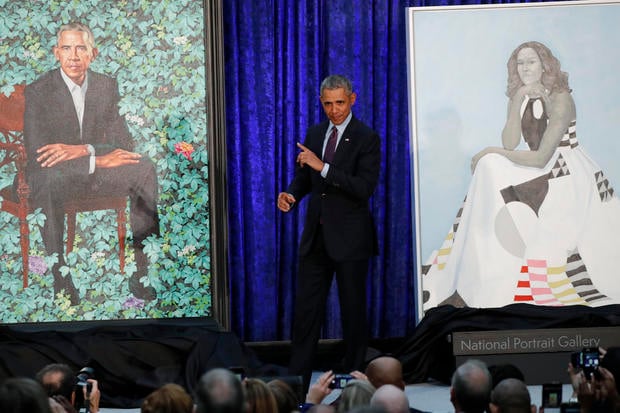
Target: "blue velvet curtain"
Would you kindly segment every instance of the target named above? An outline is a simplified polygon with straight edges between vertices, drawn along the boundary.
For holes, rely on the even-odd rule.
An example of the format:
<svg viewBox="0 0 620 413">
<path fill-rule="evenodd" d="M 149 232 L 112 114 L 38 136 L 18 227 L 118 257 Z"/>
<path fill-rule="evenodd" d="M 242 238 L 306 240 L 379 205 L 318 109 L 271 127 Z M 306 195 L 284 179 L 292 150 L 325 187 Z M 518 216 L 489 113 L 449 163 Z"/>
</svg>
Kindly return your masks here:
<svg viewBox="0 0 620 413">
<path fill-rule="evenodd" d="M 489 3 L 475 1 L 330 0 L 228 0 L 224 5 L 229 212 L 229 262 L 231 317 L 231 329 L 244 341 L 290 340 L 297 260 L 297 249 L 305 213 L 304 202 L 294 213 L 282 214 L 276 209 L 276 198 L 292 178 L 297 151 L 295 143 L 303 140 L 307 127 L 324 119 L 318 98 L 320 81 L 328 74 L 343 74 L 351 79 L 358 98 L 353 110 L 356 116 L 375 129 L 382 138 L 382 168 L 379 184 L 371 203 L 372 211 L 378 230 L 380 253 L 371 262 L 368 280 L 368 306 L 371 337 L 394 337 L 407 335 L 415 326 L 414 275 L 415 271 L 411 190 L 411 162 L 408 124 L 405 23 L 405 7 Z M 342 336 L 336 294 L 332 291 L 323 335 L 326 339 Z"/>
</svg>

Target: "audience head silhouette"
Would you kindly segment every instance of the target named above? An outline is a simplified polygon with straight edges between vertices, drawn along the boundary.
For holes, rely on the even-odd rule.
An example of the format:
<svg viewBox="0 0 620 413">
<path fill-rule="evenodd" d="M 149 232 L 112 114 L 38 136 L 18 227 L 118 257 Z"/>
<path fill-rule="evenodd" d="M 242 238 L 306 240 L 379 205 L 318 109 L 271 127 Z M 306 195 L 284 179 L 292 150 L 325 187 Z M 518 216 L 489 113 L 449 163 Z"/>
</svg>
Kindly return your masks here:
<svg viewBox="0 0 620 413">
<path fill-rule="evenodd" d="M 485 364 L 481 361 L 472 359 L 467 361 L 456 369 L 452 377 L 450 393 L 450 399 L 457 412 L 470 413 L 483 413 L 488 407 L 490 397 L 492 382 L 491 376 Z"/>
<path fill-rule="evenodd" d="M 276 401 L 278 408 L 278 413 L 290 413 L 298 409 L 300 402 L 295 392 L 289 384 L 283 380 L 275 379 L 268 382 L 267 384 Z"/>
<path fill-rule="evenodd" d="M 409 413 L 409 401 L 404 391 L 395 385 L 387 384 L 378 388 L 373 395 L 370 401 L 371 406 L 381 406 L 388 413 Z"/>
<path fill-rule="evenodd" d="M 32 379 L 28 378 L 8 378 L 0 386 L 0 411 L 14 413 L 51 413 L 50 404 L 44 390 L 39 383 Z"/>
<path fill-rule="evenodd" d="M 170 383 L 171 384 L 166 384 L 154 391 L 145 398 L 141 406 L 141 413 L 193 413 L 193 401 L 191 397 L 184 388 L 179 385 Z"/>
<path fill-rule="evenodd" d="M 507 378 L 498 383 L 493 390 L 491 394 L 491 398 L 490 409 L 491 413 L 528 413 L 532 412 L 531 398 L 527 387 L 523 381 L 513 378 Z"/>
<path fill-rule="evenodd" d="M 389 384 L 393 385 L 401 389 L 405 389 L 405 383 L 402 374 L 402 365 L 400 361 L 394 357 L 388 356 L 380 356 L 370 361 L 365 370 L 365 374 L 374 387 L 378 388 L 384 385 Z"/>
<path fill-rule="evenodd" d="M 275 398 L 266 383 L 259 379 L 253 378 L 247 378 L 242 383 L 245 395 L 246 413 L 272 413 L 277 412 L 278 406 Z"/>
<path fill-rule="evenodd" d="M 376 389 L 369 381 L 363 380 L 351 380 L 346 385 L 342 391 L 337 409 L 338 413 L 342 413 L 347 412 L 357 406 L 366 405 L 370 404 L 370 400 Z"/>
<path fill-rule="evenodd" d="M 36 379 L 41 385 L 49 396 L 61 395 L 70 400 L 74 389 L 75 380 L 75 375 L 72 369 L 68 365 L 60 363 L 48 364 L 36 374 Z"/>
<path fill-rule="evenodd" d="M 240 380 L 229 370 L 221 368 L 217 368 L 209 371 L 203 375 L 199 381 L 195 394 L 196 413 L 244 413 L 244 397 Z"/>
</svg>

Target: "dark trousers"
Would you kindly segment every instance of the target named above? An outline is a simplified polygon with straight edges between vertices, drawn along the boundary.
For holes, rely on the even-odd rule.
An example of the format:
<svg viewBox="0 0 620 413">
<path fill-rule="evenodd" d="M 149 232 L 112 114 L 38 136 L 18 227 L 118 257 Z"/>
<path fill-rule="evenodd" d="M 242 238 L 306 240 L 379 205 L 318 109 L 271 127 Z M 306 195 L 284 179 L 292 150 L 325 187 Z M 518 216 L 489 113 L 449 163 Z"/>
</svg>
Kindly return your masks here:
<svg viewBox="0 0 620 413">
<path fill-rule="evenodd" d="M 338 262 L 330 258 L 325 248 L 322 229 L 318 228 L 311 252 L 307 255 L 300 257 L 295 304 L 292 344 L 292 354 L 289 366 L 289 373 L 303 376 L 305 388 L 308 388 L 319 338 L 326 313 L 326 304 L 334 273 L 336 274 L 345 352 L 342 368 L 346 373 L 356 370 L 362 370 L 365 359 L 368 342 L 367 309 L 366 300 L 366 283 L 368 268 L 368 259 Z"/>
<path fill-rule="evenodd" d="M 142 249 L 142 242 L 149 236 L 153 234 L 159 235 L 159 220 L 157 210 L 158 190 L 156 170 L 154 165 L 149 159 L 141 159 L 138 164 L 127 165 L 115 168 L 100 168 L 87 178 L 72 176 L 58 168 L 41 169 L 29 177 L 32 192 L 30 197 L 33 207 L 40 207 L 46 218 L 43 229 L 43 239 L 47 254 L 57 253 L 59 258 L 59 265 L 64 265 L 63 253 L 64 249 L 63 239 L 64 235 L 64 212 L 62 207 L 64 200 L 91 195 L 104 196 L 129 196 L 130 202 L 130 221 L 138 270 L 143 276 L 146 272 L 147 261 Z"/>
</svg>

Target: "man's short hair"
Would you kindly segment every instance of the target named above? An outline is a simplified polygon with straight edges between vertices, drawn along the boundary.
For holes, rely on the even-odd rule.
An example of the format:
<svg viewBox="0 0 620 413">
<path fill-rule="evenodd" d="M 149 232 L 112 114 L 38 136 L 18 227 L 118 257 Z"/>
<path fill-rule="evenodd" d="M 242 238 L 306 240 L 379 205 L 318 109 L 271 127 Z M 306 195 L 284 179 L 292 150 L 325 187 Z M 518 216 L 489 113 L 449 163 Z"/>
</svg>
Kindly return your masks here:
<svg viewBox="0 0 620 413">
<path fill-rule="evenodd" d="M 487 408 L 490 400 L 490 395 L 492 387 L 492 378 L 486 366 L 482 361 L 473 359 L 467 361 L 456 369 L 452 377 L 452 386 L 454 394 L 454 398 L 463 412 L 470 413 L 484 412 Z"/>
<path fill-rule="evenodd" d="M 531 398 L 527 387 L 523 381 L 513 378 L 507 378 L 498 383 L 493 390 L 491 394 L 491 403 L 497 406 L 501 413 L 529 413 L 531 410 Z"/>
<path fill-rule="evenodd" d="M 195 392 L 196 400 L 196 413 L 243 413 L 244 409 L 244 398 L 240 380 L 229 370 L 221 368 L 215 368 L 205 373 L 201 378 Z"/>
<path fill-rule="evenodd" d="M 70 400 L 76 382 L 76 378 L 74 372 L 67 364 L 57 363 L 47 365 L 37 372 L 35 377 L 37 382 L 41 384 L 48 396 L 62 395 L 63 396 Z M 59 375 L 58 380 L 53 380 L 52 377 L 55 373 Z"/>
<path fill-rule="evenodd" d="M 72 23 L 65 24 L 60 27 L 57 33 L 57 44 L 60 44 L 61 34 L 66 31 L 75 31 L 83 33 L 83 39 L 85 42 L 89 53 L 92 57 L 92 52 L 95 47 L 95 42 L 94 35 L 91 29 L 86 25 L 82 23 L 78 22 L 70 22 Z"/>
<path fill-rule="evenodd" d="M 324 89 L 330 89 L 330 90 L 342 88 L 345 90 L 346 95 L 350 95 L 352 92 L 352 85 L 351 81 L 347 78 L 341 75 L 330 75 L 323 80 L 320 87 L 320 93 L 322 97 Z"/>
</svg>

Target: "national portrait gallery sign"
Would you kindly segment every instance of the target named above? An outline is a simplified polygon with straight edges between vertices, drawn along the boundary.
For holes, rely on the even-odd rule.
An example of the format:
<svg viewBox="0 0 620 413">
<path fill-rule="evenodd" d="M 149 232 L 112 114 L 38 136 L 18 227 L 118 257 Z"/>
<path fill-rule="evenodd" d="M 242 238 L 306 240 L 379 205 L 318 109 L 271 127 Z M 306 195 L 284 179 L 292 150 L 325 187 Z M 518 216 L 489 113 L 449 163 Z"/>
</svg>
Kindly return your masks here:
<svg viewBox="0 0 620 413">
<path fill-rule="evenodd" d="M 620 327 L 598 327 L 594 328 L 576 328 L 521 330 L 484 331 L 472 332 L 452 332 L 453 354 L 457 356 L 463 356 L 512 353 L 566 352 L 579 350 L 589 347 L 594 348 L 616 346 L 620 345 Z"/>
</svg>

